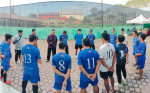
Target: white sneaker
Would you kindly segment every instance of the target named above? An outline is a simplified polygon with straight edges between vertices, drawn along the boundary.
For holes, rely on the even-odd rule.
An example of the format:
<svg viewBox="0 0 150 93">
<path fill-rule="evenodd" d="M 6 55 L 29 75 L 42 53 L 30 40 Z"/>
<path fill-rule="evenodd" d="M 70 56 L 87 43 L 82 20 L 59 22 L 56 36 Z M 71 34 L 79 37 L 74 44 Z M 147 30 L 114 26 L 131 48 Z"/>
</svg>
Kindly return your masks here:
<svg viewBox="0 0 150 93">
<path fill-rule="evenodd" d="M 77 55 L 75 55 L 76 60 L 77 59 Z"/>
<path fill-rule="evenodd" d="M 128 84 L 127 83 L 126 79 L 122 76 L 122 80 L 124 84 Z"/>
<path fill-rule="evenodd" d="M 122 84 L 116 83 L 113 85 L 116 87 L 122 87 Z"/>
</svg>

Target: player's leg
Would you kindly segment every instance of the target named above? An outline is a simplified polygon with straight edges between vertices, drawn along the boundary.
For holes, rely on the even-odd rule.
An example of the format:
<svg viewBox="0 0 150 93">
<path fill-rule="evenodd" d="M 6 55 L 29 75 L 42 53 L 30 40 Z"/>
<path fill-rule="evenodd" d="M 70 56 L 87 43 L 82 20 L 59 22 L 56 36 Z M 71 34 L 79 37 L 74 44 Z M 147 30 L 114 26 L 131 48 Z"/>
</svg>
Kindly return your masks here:
<svg viewBox="0 0 150 93">
<path fill-rule="evenodd" d="M 56 93 L 61 93 L 61 90 L 57 90 Z"/>
<path fill-rule="evenodd" d="M 52 48 L 53 56 L 56 54 L 56 48 Z"/>
<path fill-rule="evenodd" d="M 69 54 L 68 47 L 67 45 L 65 50 L 67 54 Z"/>
<path fill-rule="evenodd" d="M 118 82 L 119 83 L 115 83 L 115 86 L 120 86 L 121 84 L 121 68 L 119 63 L 117 63 L 116 66 L 116 71 Z"/>
<path fill-rule="evenodd" d="M 38 73 L 34 75 L 30 75 L 29 78 L 30 82 L 32 83 L 32 87 L 33 93 L 38 93 L 38 83 L 40 80 L 39 71 Z"/>
<path fill-rule="evenodd" d="M 96 50 L 95 49 L 95 45 L 93 43 L 92 49 Z"/>
<path fill-rule="evenodd" d="M 124 62 L 121 67 L 122 69 L 122 71 L 124 79 L 126 79 L 126 62 Z"/>
<path fill-rule="evenodd" d="M 80 93 L 87 93 L 86 88 L 88 87 L 89 83 L 90 82 L 86 82 L 80 79 L 80 86 L 79 84 L 80 89 Z"/>
<path fill-rule="evenodd" d="M 3 79 L 4 70 L 2 66 L 1 71 L 1 75 L 0 79 Z"/>
<path fill-rule="evenodd" d="M 79 46 L 75 44 L 75 58 L 77 58 L 78 47 Z"/>
<path fill-rule="evenodd" d="M 114 89 L 114 81 L 113 72 L 110 72 L 109 70 L 108 75 L 109 77 L 111 82 L 111 86 L 112 86 L 110 90 L 112 91 L 110 92 L 112 92 L 116 91 Z"/>
<path fill-rule="evenodd" d="M 72 89 L 71 80 L 69 78 L 67 81 L 66 91 L 68 91 L 68 93 L 72 93 Z"/>
<path fill-rule="evenodd" d="M 140 79 L 144 78 L 142 77 L 143 73 L 143 69 L 139 69 L 139 79 Z"/>
<path fill-rule="evenodd" d="M 104 84 L 106 91 L 106 93 L 110 93 L 109 90 L 110 90 L 109 85 L 108 76 L 108 72 L 101 72 L 100 70 L 100 77 L 104 80 Z"/>
<path fill-rule="evenodd" d="M 18 52 L 19 51 L 15 50 L 15 61 L 17 65 L 18 57 Z"/>
<path fill-rule="evenodd" d="M 51 53 L 51 48 L 48 48 L 47 53 L 47 62 L 49 62 Z"/>
<path fill-rule="evenodd" d="M 83 49 L 82 45 L 79 45 L 80 51 L 82 51 L 82 47 Z"/>
<path fill-rule="evenodd" d="M 9 65 L 5 65 L 4 67 L 3 65 L 4 71 L 3 75 L 4 81 L 4 83 L 9 84 L 11 83 L 11 81 L 7 81 L 7 72 L 9 69 Z"/>
<path fill-rule="evenodd" d="M 32 84 L 32 87 L 33 93 L 38 93 L 38 83 L 34 84 Z"/>
<path fill-rule="evenodd" d="M 29 80 L 25 81 L 22 81 L 22 93 L 26 93 L 26 88 L 28 81 Z"/>
<path fill-rule="evenodd" d="M 99 93 L 99 89 L 98 85 L 94 86 L 93 87 L 93 93 Z"/>
</svg>

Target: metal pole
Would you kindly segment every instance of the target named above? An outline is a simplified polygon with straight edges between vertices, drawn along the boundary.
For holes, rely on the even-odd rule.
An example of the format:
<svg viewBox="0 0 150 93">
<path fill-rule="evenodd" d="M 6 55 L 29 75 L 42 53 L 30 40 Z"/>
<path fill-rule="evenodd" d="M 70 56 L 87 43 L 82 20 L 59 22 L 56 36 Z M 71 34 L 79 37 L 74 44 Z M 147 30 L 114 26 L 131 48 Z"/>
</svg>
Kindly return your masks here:
<svg viewBox="0 0 150 93">
<path fill-rule="evenodd" d="M 38 28 L 39 26 L 39 1 L 38 3 Z"/>
<path fill-rule="evenodd" d="M 103 0 L 101 0 L 101 4 L 102 14 L 102 29 L 103 27 Z"/>
<path fill-rule="evenodd" d="M 4 10 L 4 6 L 3 8 L 3 13 L 4 23 L 4 27 L 5 25 L 5 21 Z"/>
<path fill-rule="evenodd" d="M 10 22 L 9 26 L 11 26 L 11 11 L 12 13 L 11 6 L 11 0 L 10 1 Z"/>
</svg>

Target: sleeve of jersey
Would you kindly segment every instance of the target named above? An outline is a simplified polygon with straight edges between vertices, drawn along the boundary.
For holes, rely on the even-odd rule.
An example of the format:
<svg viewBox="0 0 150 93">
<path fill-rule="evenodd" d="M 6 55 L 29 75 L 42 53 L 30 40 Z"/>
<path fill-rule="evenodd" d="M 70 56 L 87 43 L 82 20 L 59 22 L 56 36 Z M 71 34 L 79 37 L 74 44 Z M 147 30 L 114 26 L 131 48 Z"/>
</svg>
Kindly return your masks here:
<svg viewBox="0 0 150 93">
<path fill-rule="evenodd" d="M 60 35 L 60 37 L 60 42 L 62 39 Z"/>
<path fill-rule="evenodd" d="M 100 59 L 98 52 L 97 54 L 96 61 L 99 61 Z"/>
<path fill-rule="evenodd" d="M 76 40 L 76 33 L 74 37 Z"/>
<path fill-rule="evenodd" d="M 142 46 L 141 45 L 141 49 L 139 53 L 141 53 L 143 56 L 145 48 Z"/>
<path fill-rule="evenodd" d="M 56 57 L 53 57 L 52 60 L 52 66 L 56 66 L 54 58 Z"/>
<path fill-rule="evenodd" d="M 93 39 L 95 39 L 95 35 L 94 34 Z"/>
<path fill-rule="evenodd" d="M 82 56 L 79 52 L 78 59 L 78 65 L 83 65 L 82 62 L 81 56 Z"/>
<path fill-rule="evenodd" d="M 88 35 L 85 37 L 88 38 Z"/>
<path fill-rule="evenodd" d="M 69 58 L 69 64 L 68 69 L 71 69 L 72 67 L 72 61 L 70 55 Z"/>
<path fill-rule="evenodd" d="M 40 52 L 38 48 L 37 53 L 37 59 L 41 59 Z"/>
<path fill-rule="evenodd" d="M 101 47 L 99 50 L 99 54 L 100 58 L 104 58 L 103 51 Z"/>
</svg>

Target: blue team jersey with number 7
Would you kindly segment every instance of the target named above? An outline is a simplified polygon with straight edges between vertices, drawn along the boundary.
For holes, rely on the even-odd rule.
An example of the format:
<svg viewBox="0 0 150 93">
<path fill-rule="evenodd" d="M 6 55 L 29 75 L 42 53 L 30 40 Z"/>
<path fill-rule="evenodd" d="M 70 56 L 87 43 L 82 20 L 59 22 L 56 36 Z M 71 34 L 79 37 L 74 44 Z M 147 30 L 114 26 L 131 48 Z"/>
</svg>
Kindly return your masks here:
<svg viewBox="0 0 150 93">
<path fill-rule="evenodd" d="M 79 52 L 78 59 L 78 65 L 82 65 L 88 74 L 94 74 L 96 67 L 97 62 L 96 64 L 96 62 L 100 60 L 100 58 L 98 52 L 94 50 L 89 48 L 90 49 L 84 49 L 83 51 Z M 90 81 L 91 81 L 88 77 L 81 72 L 80 77 L 81 80 L 89 82 Z"/>
<path fill-rule="evenodd" d="M 65 53 L 57 53 L 59 54 L 55 54 L 52 59 L 52 66 L 56 66 L 56 69 L 65 74 L 67 73 L 68 69 L 71 69 L 71 59 L 70 55 L 69 55 Z M 55 74 L 55 81 L 61 83 L 59 82 L 63 82 L 64 81 L 64 77 L 59 75 L 56 73 Z"/>
<path fill-rule="evenodd" d="M 22 48 L 21 56 L 22 55 L 23 55 L 23 59 L 24 59 L 23 63 L 24 73 L 33 74 L 39 74 L 38 61 L 37 63 L 38 58 L 40 61 L 41 58 L 39 49 L 32 45 L 28 44 L 26 46 L 25 44 Z"/>
</svg>

